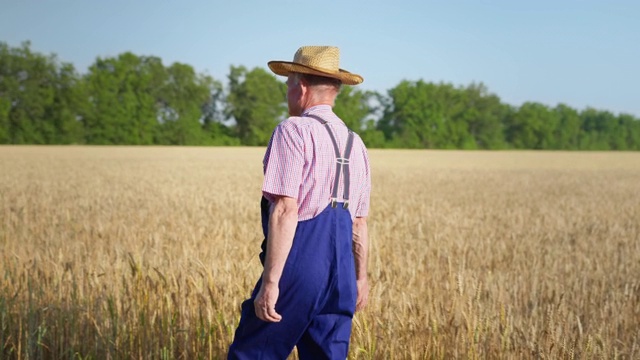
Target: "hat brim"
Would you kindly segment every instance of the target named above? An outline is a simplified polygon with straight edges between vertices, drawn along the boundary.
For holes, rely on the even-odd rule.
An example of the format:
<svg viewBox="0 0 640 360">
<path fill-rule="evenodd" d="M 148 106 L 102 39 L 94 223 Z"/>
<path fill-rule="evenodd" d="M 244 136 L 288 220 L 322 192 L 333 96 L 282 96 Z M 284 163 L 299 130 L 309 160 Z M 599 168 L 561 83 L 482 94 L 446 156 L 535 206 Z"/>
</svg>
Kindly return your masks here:
<svg viewBox="0 0 640 360">
<path fill-rule="evenodd" d="M 297 63 L 284 61 L 271 61 L 267 63 L 269 67 L 276 75 L 287 76 L 291 73 L 301 73 L 334 78 L 339 80 L 346 85 L 357 85 L 363 82 L 362 76 L 340 69 L 336 72 L 326 72 Z"/>
</svg>

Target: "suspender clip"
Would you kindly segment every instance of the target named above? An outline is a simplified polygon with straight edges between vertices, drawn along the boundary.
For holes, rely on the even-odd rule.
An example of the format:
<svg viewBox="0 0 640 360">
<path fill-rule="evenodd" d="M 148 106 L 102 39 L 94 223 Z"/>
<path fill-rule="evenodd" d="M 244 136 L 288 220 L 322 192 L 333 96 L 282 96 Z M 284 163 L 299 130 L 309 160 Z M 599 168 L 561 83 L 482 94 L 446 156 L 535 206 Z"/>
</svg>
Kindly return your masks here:
<svg viewBox="0 0 640 360">
<path fill-rule="evenodd" d="M 331 204 L 332 208 L 336 208 L 337 206 L 337 199 L 333 198 L 331 201 Z"/>
<path fill-rule="evenodd" d="M 343 209 L 347 209 L 349 205 L 349 201 L 347 200 L 345 200 L 343 204 Z"/>
</svg>

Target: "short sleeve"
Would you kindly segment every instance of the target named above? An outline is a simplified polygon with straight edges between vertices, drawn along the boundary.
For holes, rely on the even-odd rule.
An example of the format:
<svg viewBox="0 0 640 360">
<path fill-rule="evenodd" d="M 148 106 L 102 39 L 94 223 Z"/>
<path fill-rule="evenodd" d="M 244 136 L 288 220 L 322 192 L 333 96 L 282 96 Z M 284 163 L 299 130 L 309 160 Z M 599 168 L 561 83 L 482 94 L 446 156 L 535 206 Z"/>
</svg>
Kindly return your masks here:
<svg viewBox="0 0 640 360">
<path fill-rule="evenodd" d="M 365 178 L 364 185 L 356 208 L 355 217 L 367 217 L 369 212 L 370 203 L 371 183 L 371 177 L 370 166 L 368 156 L 366 149 L 363 144 L 363 152 L 365 171 Z"/>
<path fill-rule="evenodd" d="M 262 189 L 263 193 L 268 200 L 273 200 L 273 195 L 278 196 L 286 196 L 294 198 L 298 198 L 302 181 L 305 159 L 304 161 L 304 148 L 303 139 L 297 131 L 296 127 L 289 122 L 285 121 L 276 127 L 272 136 L 269 146 L 265 155 L 264 168 L 264 180 Z"/>
</svg>

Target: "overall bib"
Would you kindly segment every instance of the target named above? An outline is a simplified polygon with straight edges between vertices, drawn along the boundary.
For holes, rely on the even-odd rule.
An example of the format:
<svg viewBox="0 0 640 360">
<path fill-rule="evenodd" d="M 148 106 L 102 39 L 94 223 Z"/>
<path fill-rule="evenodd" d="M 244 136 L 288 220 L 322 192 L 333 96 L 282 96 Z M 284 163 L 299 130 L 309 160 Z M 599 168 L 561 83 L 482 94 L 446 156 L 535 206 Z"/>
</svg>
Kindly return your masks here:
<svg viewBox="0 0 640 360">
<path fill-rule="evenodd" d="M 350 131 L 344 157 L 341 157 L 335 138 L 329 127 L 324 127 L 329 131 L 337 156 L 337 169 L 331 202 L 320 214 L 311 219 L 298 222 L 292 246 L 279 283 L 279 296 L 275 309 L 283 317 L 279 323 L 264 322 L 255 316 L 254 300 L 261 286 L 261 278 L 257 283 L 250 298 L 242 303 L 241 319 L 228 355 L 228 359 L 286 359 L 296 345 L 301 359 L 346 359 L 357 295 L 354 258 L 352 251 L 352 220 L 348 207 L 348 157 L 351 151 L 354 136 Z M 269 214 L 267 201 L 264 197 L 261 205 L 263 232 L 267 238 Z M 337 191 L 341 170 L 344 174 L 344 202 L 337 202 Z M 266 246 L 263 242 L 263 253 L 259 256 L 264 265 Z M 325 120 L 313 117 L 325 124 Z"/>
</svg>

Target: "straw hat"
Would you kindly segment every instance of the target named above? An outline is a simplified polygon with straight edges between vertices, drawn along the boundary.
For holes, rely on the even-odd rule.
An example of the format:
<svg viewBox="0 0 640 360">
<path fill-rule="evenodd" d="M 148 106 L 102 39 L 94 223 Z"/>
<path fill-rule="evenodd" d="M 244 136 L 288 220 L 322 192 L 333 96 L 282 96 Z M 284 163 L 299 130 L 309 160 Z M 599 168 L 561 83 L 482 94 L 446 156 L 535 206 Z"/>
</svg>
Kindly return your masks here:
<svg viewBox="0 0 640 360">
<path fill-rule="evenodd" d="M 277 75 L 287 76 L 291 73 L 302 73 L 339 79 L 343 84 L 350 85 L 356 85 L 362 83 L 363 79 L 360 75 L 354 74 L 339 68 L 339 48 L 331 46 L 304 46 L 299 48 L 295 54 L 292 62 L 282 61 L 272 61 L 268 62 L 269 68 Z"/>
</svg>

